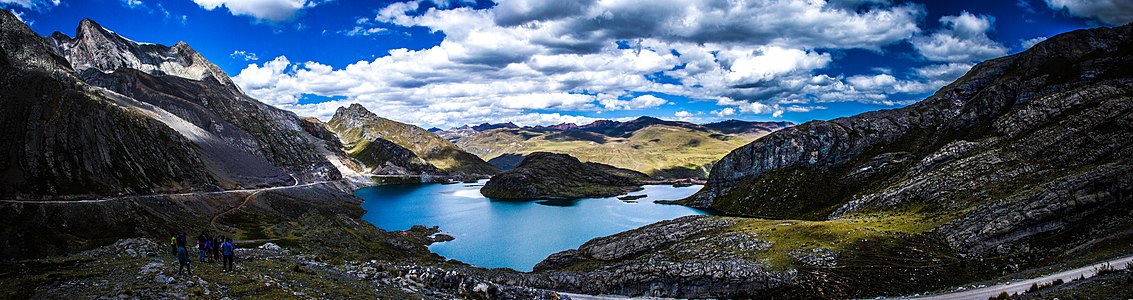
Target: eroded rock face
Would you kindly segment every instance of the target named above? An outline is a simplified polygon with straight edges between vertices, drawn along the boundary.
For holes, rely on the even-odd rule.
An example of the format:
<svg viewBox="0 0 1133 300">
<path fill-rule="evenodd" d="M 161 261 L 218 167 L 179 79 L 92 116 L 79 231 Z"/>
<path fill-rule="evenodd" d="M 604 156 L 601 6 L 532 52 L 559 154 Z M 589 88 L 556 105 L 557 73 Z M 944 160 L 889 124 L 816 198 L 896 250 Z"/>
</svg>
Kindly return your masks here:
<svg viewBox="0 0 1133 300">
<path fill-rule="evenodd" d="M 828 121 L 816 121 L 781 130 L 732 152 L 715 165 L 705 189 L 685 202 L 692 206 L 713 208 L 736 214 L 816 219 L 845 216 L 864 211 L 884 211 L 905 207 L 955 213 L 953 220 L 934 230 L 958 248 L 980 251 L 1015 242 L 1041 243 L 1034 239 L 1079 224 L 1095 224 L 1102 214 L 1128 212 L 1132 185 L 1133 147 L 1128 142 L 1133 136 L 1133 62 L 1133 26 L 1081 30 L 1056 36 L 1022 53 L 980 63 L 965 76 L 925 100 L 905 108 L 867 113 Z M 1098 231 L 1093 237 L 1075 236 L 1060 242 L 1077 245 L 1107 235 Z M 1099 228 L 1114 227 L 1111 221 L 1096 223 Z M 1063 249 L 1048 242 L 1042 246 Z"/>
<path fill-rule="evenodd" d="M 583 163 L 570 155 L 541 152 L 536 152 L 525 156 L 524 160 L 514 169 L 495 176 L 481 189 L 481 193 L 488 197 L 500 199 L 570 199 L 594 197 L 609 197 L 640 189 L 641 182 L 650 178 L 643 173 L 596 163 Z"/>
</svg>

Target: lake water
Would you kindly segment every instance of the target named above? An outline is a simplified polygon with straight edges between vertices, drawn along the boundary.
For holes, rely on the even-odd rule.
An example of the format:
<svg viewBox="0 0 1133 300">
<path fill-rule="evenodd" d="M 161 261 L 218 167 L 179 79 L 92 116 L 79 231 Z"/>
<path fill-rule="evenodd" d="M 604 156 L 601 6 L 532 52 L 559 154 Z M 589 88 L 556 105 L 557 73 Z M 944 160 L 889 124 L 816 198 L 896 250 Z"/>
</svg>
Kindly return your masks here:
<svg viewBox="0 0 1133 300">
<path fill-rule="evenodd" d="M 706 212 L 682 206 L 655 204 L 653 200 L 674 200 L 687 197 L 699 190 L 702 186 L 676 187 L 664 185 L 645 186 L 644 190 L 629 194 L 634 195 L 647 194 L 636 203 L 627 203 L 616 198 L 592 198 L 569 201 L 495 201 L 482 196 L 478 191 L 485 181 L 474 184 L 411 184 L 371 187 L 358 190 L 355 194 L 366 201 L 361 206 L 368 211 L 362 218 L 385 230 L 405 230 L 414 225 L 439 226 L 442 232 L 454 236 L 456 240 L 430 245 L 431 250 L 445 257 L 488 268 L 510 268 L 521 271 L 530 271 L 539 261 L 556 252 L 576 248 L 591 239 L 637 228 L 660 221 L 688 215 L 706 214 Z"/>
</svg>

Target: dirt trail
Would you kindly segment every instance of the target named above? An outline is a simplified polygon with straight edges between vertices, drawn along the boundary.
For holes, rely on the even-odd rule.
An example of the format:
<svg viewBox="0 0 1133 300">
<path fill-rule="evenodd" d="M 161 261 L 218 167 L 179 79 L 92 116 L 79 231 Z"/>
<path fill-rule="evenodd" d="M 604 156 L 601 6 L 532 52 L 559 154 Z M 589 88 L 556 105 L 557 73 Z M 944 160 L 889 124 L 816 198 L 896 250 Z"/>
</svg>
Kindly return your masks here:
<svg viewBox="0 0 1133 300">
<path fill-rule="evenodd" d="M 213 216 L 210 220 L 210 226 L 214 228 L 219 230 L 215 223 L 222 216 L 235 211 L 241 209 L 251 202 L 257 195 L 264 191 L 256 191 L 252 193 L 245 197 L 242 203 L 237 206 L 217 214 Z"/>
</svg>

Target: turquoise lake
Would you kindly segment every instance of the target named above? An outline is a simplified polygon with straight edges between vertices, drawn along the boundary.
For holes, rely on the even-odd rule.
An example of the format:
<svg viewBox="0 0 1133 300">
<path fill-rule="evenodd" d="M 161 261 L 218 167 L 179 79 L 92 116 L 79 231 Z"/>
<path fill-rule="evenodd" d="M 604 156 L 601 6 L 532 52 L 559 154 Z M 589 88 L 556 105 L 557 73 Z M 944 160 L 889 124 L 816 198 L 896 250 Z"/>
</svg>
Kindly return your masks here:
<svg viewBox="0 0 1133 300">
<path fill-rule="evenodd" d="M 655 204 L 653 200 L 673 200 L 687 197 L 699 190 L 702 186 L 676 187 L 665 185 L 644 186 L 644 190 L 630 193 L 632 195 L 649 195 L 635 203 L 627 203 L 616 198 L 591 198 L 568 201 L 500 201 L 488 199 L 478 192 L 485 181 L 476 183 L 440 184 L 409 184 L 372 187 L 360 189 L 354 193 L 365 201 L 361 206 L 368 211 L 362 218 L 385 230 L 405 230 L 414 225 L 439 226 L 442 232 L 456 237 L 453 241 L 433 244 L 429 249 L 443 256 L 485 268 L 509 268 L 520 271 L 531 271 L 534 265 L 553 253 L 576 248 L 591 239 L 630 230 L 660 221 L 690 215 L 706 214 L 707 212 L 682 206 Z"/>
</svg>

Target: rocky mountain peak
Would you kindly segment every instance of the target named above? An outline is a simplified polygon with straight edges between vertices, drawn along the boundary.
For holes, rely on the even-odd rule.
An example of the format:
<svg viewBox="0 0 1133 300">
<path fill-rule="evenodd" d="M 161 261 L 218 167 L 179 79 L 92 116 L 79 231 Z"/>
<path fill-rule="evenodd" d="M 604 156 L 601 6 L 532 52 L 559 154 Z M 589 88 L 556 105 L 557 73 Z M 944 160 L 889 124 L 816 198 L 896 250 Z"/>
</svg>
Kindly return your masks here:
<svg viewBox="0 0 1133 300">
<path fill-rule="evenodd" d="M 175 76 L 195 80 L 204 80 L 211 78 L 229 87 L 235 87 L 228 76 L 219 68 L 183 42 L 179 42 L 171 48 L 163 45 L 136 42 L 104 28 L 93 20 L 85 19 L 79 23 L 74 39 L 57 32 L 46 38 L 56 48 L 56 52 L 62 55 L 69 61 L 72 68 L 77 72 L 92 69 L 107 73 L 126 68 L 139 70 L 155 76 Z"/>
<path fill-rule="evenodd" d="M 345 107 L 340 107 L 337 109 L 335 114 L 332 118 L 332 120 L 339 120 L 343 122 L 359 122 L 367 120 L 373 120 L 381 118 L 361 105 L 362 104 L 355 103 Z"/>
</svg>

